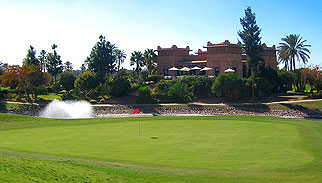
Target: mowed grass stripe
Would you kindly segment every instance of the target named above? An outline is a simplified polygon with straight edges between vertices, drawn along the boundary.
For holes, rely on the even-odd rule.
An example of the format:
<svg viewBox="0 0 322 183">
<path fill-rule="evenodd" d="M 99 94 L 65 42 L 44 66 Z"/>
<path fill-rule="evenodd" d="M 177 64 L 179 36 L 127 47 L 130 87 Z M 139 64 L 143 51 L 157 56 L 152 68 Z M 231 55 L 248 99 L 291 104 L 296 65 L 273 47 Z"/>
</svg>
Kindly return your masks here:
<svg viewBox="0 0 322 183">
<path fill-rule="evenodd" d="M 168 117 L 142 118 L 131 119 L 127 118 L 113 119 L 93 119 L 79 120 L 83 125 L 77 125 L 77 120 L 64 120 L 62 126 L 43 127 L 7 130 L 2 130 L 0 134 L 0 147 L 9 149 L 57 155 L 65 155 L 97 159 L 160 165 L 187 168 L 214 169 L 265 169 L 286 168 L 303 165 L 312 161 L 314 157 L 312 153 L 306 149 L 302 138 L 299 126 L 287 123 L 265 122 L 264 118 L 245 120 L 248 118 L 225 117 L 221 118 L 211 117 L 182 117 L 178 118 Z M 141 120 L 141 137 L 138 133 L 138 124 Z M 74 125 L 65 125 L 65 121 L 70 121 Z M 45 122 L 48 119 L 41 119 Z"/>
</svg>

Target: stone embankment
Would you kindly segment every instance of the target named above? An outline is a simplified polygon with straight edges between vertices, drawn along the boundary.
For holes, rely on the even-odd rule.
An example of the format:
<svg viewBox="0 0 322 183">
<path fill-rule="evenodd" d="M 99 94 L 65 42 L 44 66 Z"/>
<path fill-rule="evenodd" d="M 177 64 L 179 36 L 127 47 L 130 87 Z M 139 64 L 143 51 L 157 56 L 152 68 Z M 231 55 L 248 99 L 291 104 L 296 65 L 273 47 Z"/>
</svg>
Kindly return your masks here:
<svg viewBox="0 0 322 183">
<path fill-rule="evenodd" d="M 150 105 L 137 106 L 135 105 L 123 105 L 103 106 L 99 106 L 93 105 L 94 117 L 114 117 L 137 116 L 176 116 L 194 116 L 217 115 L 245 115 L 268 116 L 277 116 L 291 118 L 322 118 L 322 111 L 317 109 L 316 110 L 304 109 L 271 109 L 265 106 L 248 105 L 232 106 L 214 106 L 192 105 L 181 105 L 172 106 Z M 45 106 L 31 105 L 27 105 L 21 108 L 15 109 L 4 110 L 0 111 L 0 112 L 34 116 L 38 116 L 44 107 Z M 133 110 L 139 108 L 140 110 L 140 115 L 133 115 Z"/>
<path fill-rule="evenodd" d="M 112 107 L 94 107 L 95 116 L 102 117 L 112 117 L 133 114 L 133 110 L 139 108 L 140 110 L 140 114 L 163 115 L 179 116 L 182 115 L 242 115 L 246 115 L 269 116 L 277 116 L 291 118 L 322 118 L 322 110 L 307 110 L 291 109 L 285 110 L 277 109 L 273 109 L 258 107 L 242 106 L 244 107 L 218 107 L 206 106 L 208 107 L 200 106 L 179 106 L 181 107 L 173 106 L 169 106 L 171 107 L 165 106 L 114 106 Z"/>
</svg>

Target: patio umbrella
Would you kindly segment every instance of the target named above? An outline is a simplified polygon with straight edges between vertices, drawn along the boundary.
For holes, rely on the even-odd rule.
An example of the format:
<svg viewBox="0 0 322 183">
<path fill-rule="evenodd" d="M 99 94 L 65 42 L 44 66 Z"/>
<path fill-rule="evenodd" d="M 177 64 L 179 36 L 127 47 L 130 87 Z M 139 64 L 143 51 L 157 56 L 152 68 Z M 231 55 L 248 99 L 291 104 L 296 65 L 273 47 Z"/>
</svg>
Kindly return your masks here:
<svg viewBox="0 0 322 183">
<path fill-rule="evenodd" d="M 199 70 L 202 69 L 197 66 L 194 67 L 190 69 L 193 70 Z"/>
<path fill-rule="evenodd" d="M 230 68 L 223 71 L 226 72 L 234 72 L 236 71 Z"/>
<path fill-rule="evenodd" d="M 207 71 L 212 69 L 213 68 L 205 67 L 202 69 L 200 70 L 203 71 Z"/>
<path fill-rule="evenodd" d="M 190 69 L 186 67 L 184 67 L 179 70 L 181 71 L 187 71 L 185 72 L 190 71 Z"/>
<path fill-rule="evenodd" d="M 178 71 L 179 69 L 175 67 L 173 67 L 168 70 L 170 71 Z"/>
</svg>

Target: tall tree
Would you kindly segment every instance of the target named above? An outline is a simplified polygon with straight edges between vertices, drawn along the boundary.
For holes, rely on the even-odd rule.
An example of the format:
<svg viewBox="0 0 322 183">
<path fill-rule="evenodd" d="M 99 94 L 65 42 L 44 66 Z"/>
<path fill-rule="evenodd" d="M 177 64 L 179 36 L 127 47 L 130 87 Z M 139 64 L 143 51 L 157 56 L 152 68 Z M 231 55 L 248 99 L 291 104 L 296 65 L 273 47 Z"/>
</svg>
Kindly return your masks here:
<svg viewBox="0 0 322 183">
<path fill-rule="evenodd" d="M 82 64 L 80 68 L 83 74 L 86 70 L 86 64 L 84 64 L 86 63 Z"/>
<path fill-rule="evenodd" d="M 39 54 L 38 58 L 40 62 L 40 65 L 41 71 L 45 72 L 46 68 L 45 70 L 46 66 L 46 56 L 47 52 L 45 50 L 41 50 L 40 52 L 40 56 Z"/>
<path fill-rule="evenodd" d="M 125 59 L 127 55 L 125 54 L 124 50 L 116 49 L 115 50 L 115 54 L 117 67 L 117 71 L 121 70 L 120 69 L 120 66 L 123 62 L 124 64 L 124 59 Z"/>
<path fill-rule="evenodd" d="M 136 71 L 138 76 L 139 76 L 142 69 L 142 66 L 143 68 L 145 64 L 144 59 L 144 57 L 142 53 L 143 52 L 138 51 L 134 51 L 131 55 L 130 61 L 130 65 L 132 66 L 135 65 L 135 71 Z"/>
<path fill-rule="evenodd" d="M 64 64 L 64 69 L 67 71 L 72 71 L 73 70 L 73 66 L 71 62 L 70 61 L 66 61 Z"/>
<path fill-rule="evenodd" d="M 151 49 L 148 49 L 144 51 L 144 58 L 147 69 L 148 70 L 150 75 L 151 75 L 154 70 L 156 69 L 157 63 L 157 54 L 156 56 L 155 50 Z"/>
<path fill-rule="evenodd" d="M 100 35 L 99 40 L 94 46 L 89 56 L 85 62 L 89 63 L 88 64 L 88 69 L 94 73 L 98 78 L 100 83 L 104 83 L 105 80 L 108 76 L 110 74 L 114 71 L 115 63 L 115 56 L 114 52 L 116 48 L 114 44 L 113 44 L 108 41 L 106 41 L 104 36 Z"/>
<path fill-rule="evenodd" d="M 14 89 L 18 86 L 19 82 L 19 73 L 20 69 L 19 65 L 11 65 L 5 68 L 4 67 L 4 72 L 0 77 L 0 78 L 2 81 L 2 85 L 7 86 L 5 87 L 10 87 L 10 89 Z"/>
<path fill-rule="evenodd" d="M 33 66 L 24 66 L 20 68 L 20 77 L 18 87 L 24 89 L 27 95 L 28 100 L 29 98 L 29 94 L 31 93 L 35 101 L 37 101 L 37 99 L 39 92 L 39 87 L 46 85 L 48 82 L 45 73 L 41 72 L 38 65 L 37 67 L 32 65 Z"/>
<path fill-rule="evenodd" d="M 39 87 L 47 84 L 47 79 L 45 73 L 40 72 L 39 66 L 35 66 L 33 65 L 29 66 L 25 65 L 21 67 L 17 65 L 7 66 L 5 74 L 1 76 L 0 75 L 0 79 L 2 79 L 2 83 L 4 86 L 8 86 L 12 89 L 17 88 L 23 89 L 25 92 L 28 99 L 30 99 L 29 94 L 31 93 L 34 97 L 35 100 L 37 100 L 38 92 Z"/>
<path fill-rule="evenodd" d="M 259 55 L 262 50 L 261 43 L 261 39 L 260 34 L 261 30 L 256 23 L 256 21 L 255 12 L 254 14 L 249 6 L 245 10 L 245 17 L 241 18 L 240 17 L 240 22 L 243 28 L 243 30 L 242 31 L 238 31 L 238 35 L 239 35 L 242 41 L 242 47 L 245 54 L 246 52 L 247 58 L 247 65 L 250 70 L 251 70 L 252 92 L 252 97 L 254 97 L 255 83 L 255 78 L 258 74 L 258 67 L 259 63 L 264 60 L 259 56 Z"/>
<path fill-rule="evenodd" d="M 58 74 L 60 74 L 63 70 L 63 66 L 61 58 L 62 57 L 58 54 L 57 53 L 55 49 L 57 48 L 57 45 L 55 44 L 52 45 L 53 52 L 49 53 L 48 53 L 47 57 L 47 61 L 46 66 L 48 72 L 52 75 L 54 80 L 53 79 L 53 84 L 54 84 L 56 88 L 57 85 L 57 78 Z M 56 91 L 57 93 L 57 90 Z"/>
<path fill-rule="evenodd" d="M 39 66 L 40 64 L 40 63 L 36 56 L 35 57 L 36 53 L 36 51 L 30 44 L 30 47 L 27 52 L 26 58 L 23 59 L 23 65 L 29 66 L 33 65 L 35 66 Z"/>
<path fill-rule="evenodd" d="M 2 61 L 0 59 L 0 77 L 4 72 L 4 65 Z M 0 82 L 1 84 L 1 80 L 0 78 Z"/>
<path fill-rule="evenodd" d="M 70 90 L 72 90 L 74 87 L 74 83 L 76 79 L 76 78 L 75 74 L 71 71 L 69 70 L 65 70 L 65 71 L 61 73 L 59 78 L 61 86 L 63 86 L 61 87 L 67 91 L 67 94 L 69 94 Z"/>
<path fill-rule="evenodd" d="M 301 59 L 304 64 L 308 62 L 308 60 L 310 52 L 307 47 L 311 47 L 311 45 L 309 45 L 305 44 L 306 40 L 301 40 L 304 38 L 299 35 L 291 34 L 285 38 L 280 39 L 285 42 L 279 43 L 278 51 L 279 59 L 279 63 L 284 63 L 286 69 L 293 70 L 295 70 L 295 63 L 296 59 L 300 64 Z"/>
</svg>

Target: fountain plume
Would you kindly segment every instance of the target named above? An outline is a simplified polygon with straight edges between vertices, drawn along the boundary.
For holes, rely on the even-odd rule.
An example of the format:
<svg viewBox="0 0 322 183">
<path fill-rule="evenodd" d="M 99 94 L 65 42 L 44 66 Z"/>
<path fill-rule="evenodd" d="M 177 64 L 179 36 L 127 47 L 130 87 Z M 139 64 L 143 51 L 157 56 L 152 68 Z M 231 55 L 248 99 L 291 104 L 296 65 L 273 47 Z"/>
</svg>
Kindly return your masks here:
<svg viewBox="0 0 322 183">
<path fill-rule="evenodd" d="M 88 118 L 93 117 L 93 110 L 90 103 L 85 101 L 60 101 L 54 100 L 46 106 L 46 108 L 41 112 L 39 116 L 41 117 L 52 118 L 71 119 L 84 118 Z"/>
</svg>

